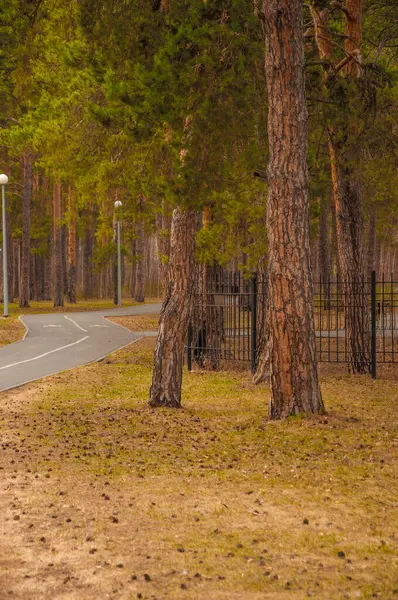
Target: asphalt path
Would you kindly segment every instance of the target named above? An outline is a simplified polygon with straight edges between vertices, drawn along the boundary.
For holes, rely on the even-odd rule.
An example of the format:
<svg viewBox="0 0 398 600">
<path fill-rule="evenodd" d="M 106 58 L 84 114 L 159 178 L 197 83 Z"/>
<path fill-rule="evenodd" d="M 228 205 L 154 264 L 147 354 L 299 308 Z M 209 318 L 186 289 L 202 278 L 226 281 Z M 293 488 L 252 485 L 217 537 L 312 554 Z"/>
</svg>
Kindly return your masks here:
<svg viewBox="0 0 398 600">
<path fill-rule="evenodd" d="M 152 332 L 143 332 L 135 333 L 106 319 L 107 316 L 128 316 L 160 313 L 161 304 L 146 304 L 132 307 L 111 309 L 103 311 L 62 313 L 31 315 L 20 317 L 27 330 L 24 340 L 0 349 L 0 391 L 5 391 L 59 372 L 100 360 L 112 352 L 128 345 L 144 336 L 157 335 Z"/>
</svg>

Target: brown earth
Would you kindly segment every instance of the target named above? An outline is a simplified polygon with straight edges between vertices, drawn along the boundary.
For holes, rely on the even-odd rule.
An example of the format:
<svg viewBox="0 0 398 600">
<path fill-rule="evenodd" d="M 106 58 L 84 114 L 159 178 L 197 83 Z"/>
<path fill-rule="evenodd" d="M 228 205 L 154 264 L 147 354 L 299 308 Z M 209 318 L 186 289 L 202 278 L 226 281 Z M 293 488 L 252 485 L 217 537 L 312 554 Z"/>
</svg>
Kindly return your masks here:
<svg viewBox="0 0 398 600">
<path fill-rule="evenodd" d="M 322 378 L 322 390 L 329 414 L 321 418 L 295 418 L 276 423 L 267 421 L 268 388 L 253 386 L 245 373 L 185 373 L 182 411 L 152 410 L 147 405 L 154 340 L 140 341 L 100 362 L 0 395 L 0 599 L 31 600 L 165 599 L 254 600 L 373 598 L 391 599 L 398 596 L 397 543 L 397 509 L 398 387 L 394 381 L 335 375 Z"/>
</svg>

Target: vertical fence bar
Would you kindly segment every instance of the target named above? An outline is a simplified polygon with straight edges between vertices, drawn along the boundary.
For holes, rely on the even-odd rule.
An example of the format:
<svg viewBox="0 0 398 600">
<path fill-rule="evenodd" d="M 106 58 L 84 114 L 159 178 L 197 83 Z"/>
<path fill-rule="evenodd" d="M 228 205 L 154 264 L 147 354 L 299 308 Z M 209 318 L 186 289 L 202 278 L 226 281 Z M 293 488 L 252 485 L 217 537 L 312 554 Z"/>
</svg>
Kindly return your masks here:
<svg viewBox="0 0 398 600">
<path fill-rule="evenodd" d="M 251 280 L 251 368 L 253 374 L 256 370 L 257 354 L 257 278 L 254 274 Z"/>
<path fill-rule="evenodd" d="M 191 323 L 190 323 L 188 328 L 187 343 L 187 365 L 188 371 L 192 371 L 192 342 L 193 332 Z"/>
<path fill-rule="evenodd" d="M 376 365 L 376 272 L 372 270 L 371 277 L 371 370 L 372 378 L 376 379 L 377 374 Z"/>
</svg>

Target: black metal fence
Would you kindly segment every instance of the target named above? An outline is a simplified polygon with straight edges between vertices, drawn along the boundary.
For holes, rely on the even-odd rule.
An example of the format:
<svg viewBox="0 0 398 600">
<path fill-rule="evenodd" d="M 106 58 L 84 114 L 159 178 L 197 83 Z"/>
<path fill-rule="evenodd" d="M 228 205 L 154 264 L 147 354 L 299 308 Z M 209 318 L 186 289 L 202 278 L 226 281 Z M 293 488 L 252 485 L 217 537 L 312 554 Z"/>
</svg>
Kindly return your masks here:
<svg viewBox="0 0 398 600">
<path fill-rule="evenodd" d="M 377 363 L 398 363 L 398 282 L 382 275 L 378 280 L 373 272 L 370 280 L 361 279 L 348 283 L 337 279 L 333 281 L 317 281 L 314 285 L 314 312 L 318 362 L 334 363 L 361 364 L 376 377 Z M 260 347 L 266 336 L 265 306 L 267 291 L 266 280 L 255 275 L 250 278 L 243 277 L 242 273 L 217 270 L 204 278 L 200 283 L 198 293 L 195 300 L 192 320 L 188 331 L 187 350 L 188 369 L 192 369 L 193 363 L 205 368 L 218 369 L 223 361 L 243 361 L 250 364 L 254 372 Z"/>
</svg>

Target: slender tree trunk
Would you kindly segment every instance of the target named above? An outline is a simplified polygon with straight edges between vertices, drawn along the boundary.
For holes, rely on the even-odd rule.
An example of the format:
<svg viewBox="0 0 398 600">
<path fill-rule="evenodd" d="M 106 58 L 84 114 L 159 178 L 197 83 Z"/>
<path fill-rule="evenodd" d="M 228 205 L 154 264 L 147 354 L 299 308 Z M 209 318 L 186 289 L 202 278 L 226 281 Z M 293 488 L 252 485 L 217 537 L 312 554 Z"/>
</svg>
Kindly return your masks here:
<svg viewBox="0 0 398 600">
<path fill-rule="evenodd" d="M 329 282 L 331 277 L 330 268 L 330 254 L 329 231 L 329 223 L 328 223 L 330 204 L 328 197 L 322 197 L 320 200 L 320 219 L 319 242 L 319 268 L 323 289 L 324 305 L 325 309 L 330 309 L 330 287 Z"/>
<path fill-rule="evenodd" d="M 162 289 L 162 295 L 166 292 L 168 284 L 169 258 L 170 252 L 170 235 L 171 219 L 168 213 L 167 205 L 164 203 L 162 213 L 157 215 L 156 222 L 156 233 L 159 257 L 159 261 L 160 277 Z"/>
<path fill-rule="evenodd" d="M 212 265 L 204 264 L 196 264 L 196 286 L 195 301 L 192 313 L 192 319 L 194 355 L 196 363 L 203 369 L 212 370 L 216 370 L 220 368 L 221 350 L 221 345 L 224 339 L 224 310 L 222 306 L 216 306 L 215 295 L 217 292 L 217 282 L 222 276 L 222 269 L 216 264 Z M 202 227 L 205 232 L 208 228 L 211 221 L 211 210 L 209 206 L 205 206 L 202 212 Z"/>
<path fill-rule="evenodd" d="M 136 244 L 136 271 L 135 294 L 135 301 L 138 302 L 143 303 L 145 299 L 145 238 L 144 223 L 141 215 L 138 220 L 136 229 L 137 233 Z"/>
<path fill-rule="evenodd" d="M 16 298 L 19 296 L 20 274 L 20 244 L 18 241 L 14 241 L 13 244 L 12 261 L 13 259 L 13 297 Z"/>
<path fill-rule="evenodd" d="M 180 207 L 173 211 L 171 234 L 170 269 L 170 279 L 166 298 L 163 304 L 159 322 L 159 330 L 154 358 L 154 366 L 152 382 L 150 393 L 150 405 L 154 407 L 158 406 L 181 407 L 181 392 L 184 346 L 189 320 L 191 314 L 193 295 L 193 279 L 195 260 L 195 248 L 197 216 L 194 210 L 183 211 Z"/>
<path fill-rule="evenodd" d="M 264 264 L 258 269 L 257 288 L 257 334 L 256 351 L 257 355 L 256 364 L 256 370 L 253 376 L 253 383 L 258 384 L 269 380 L 270 367 L 269 358 L 269 331 L 270 327 L 269 320 L 269 305 L 267 268 Z"/>
<path fill-rule="evenodd" d="M 131 243 L 132 261 L 131 280 L 131 287 L 130 294 L 133 299 L 135 297 L 136 281 L 136 255 L 137 251 L 136 244 L 136 238 L 134 238 Z"/>
<path fill-rule="evenodd" d="M 364 280 L 364 224 L 362 198 L 362 187 L 360 182 L 356 180 L 350 166 L 352 156 L 342 154 L 338 155 L 338 148 L 331 137 L 329 143 L 331 158 L 332 180 L 333 184 L 336 212 L 337 240 L 337 247 L 344 285 L 346 338 L 348 347 L 348 366 L 351 373 L 368 373 L 370 368 L 369 323 L 368 307 L 366 291 Z"/>
<path fill-rule="evenodd" d="M 76 249 L 77 245 L 76 222 L 76 199 L 71 187 L 69 185 L 68 196 L 69 221 L 68 234 L 68 291 L 67 295 L 69 303 L 76 303 Z"/>
<path fill-rule="evenodd" d="M 93 297 L 93 275 L 92 271 L 93 267 L 92 263 L 93 251 L 93 216 L 91 208 L 89 206 L 87 217 L 83 248 L 83 294 L 86 299 Z"/>
<path fill-rule="evenodd" d="M 7 226 L 7 251 L 8 259 L 7 263 L 8 283 L 8 290 L 9 292 L 8 297 L 9 303 L 13 302 L 14 298 L 14 281 L 13 258 L 13 245 L 12 238 L 11 221 L 10 214 L 7 210 L 6 214 Z"/>
<path fill-rule="evenodd" d="M 360 163 L 360 147 L 352 142 L 358 133 L 356 124 L 348 120 L 336 128 L 332 125 L 328 125 L 329 145 L 336 223 L 337 253 L 344 285 L 345 305 L 346 336 L 349 352 L 348 367 L 352 373 L 367 373 L 370 368 L 368 307 L 363 278 L 365 273 L 364 252 L 364 223 L 362 193 L 362 186 L 360 178 L 353 165 Z M 346 53 L 342 66 L 347 77 L 359 77 L 361 73 L 362 13 L 362 0 L 346 0 L 345 5 L 341 5 L 345 20 L 344 48 Z M 329 14 L 327 9 L 319 10 L 314 2 L 311 6 L 311 12 L 314 20 L 316 40 L 320 57 L 331 62 L 333 58 L 333 42 L 329 27 Z M 328 81 L 328 74 L 325 70 L 324 81 Z"/>
<path fill-rule="evenodd" d="M 271 418 L 276 419 L 299 413 L 319 413 L 324 411 L 318 379 L 314 325 L 312 283 L 310 268 L 309 210 L 307 159 L 307 115 L 304 82 L 304 55 L 302 14 L 303 0 L 265 0 L 263 4 L 266 32 L 266 46 L 265 61 L 269 104 L 268 129 L 270 152 L 268 181 L 267 222 L 269 261 L 270 359 L 271 397 Z"/>
<path fill-rule="evenodd" d="M 337 245 L 337 231 L 336 214 L 334 196 L 332 192 L 331 197 L 331 201 L 330 205 L 332 218 L 332 249 L 334 257 L 335 269 L 335 274 L 340 281 L 342 280 L 341 273 L 341 269 Z"/>
<path fill-rule="evenodd" d="M 376 266 L 376 210 L 374 206 L 372 206 L 370 212 L 369 224 L 368 237 L 367 270 L 368 274 L 368 278 L 370 279 L 372 271 L 374 271 Z"/>
<path fill-rule="evenodd" d="M 21 256 L 20 290 L 19 307 L 30 307 L 30 219 L 32 188 L 32 153 L 28 151 L 24 153 L 23 162 L 23 181 L 22 204 L 22 233 Z"/>
<path fill-rule="evenodd" d="M 59 307 L 64 306 L 64 284 L 63 267 L 62 244 L 62 225 L 59 223 L 62 216 L 61 193 L 61 184 L 55 181 L 53 189 L 54 223 L 53 222 L 54 250 L 54 271 L 55 275 L 54 282 L 54 307 Z"/>
</svg>

